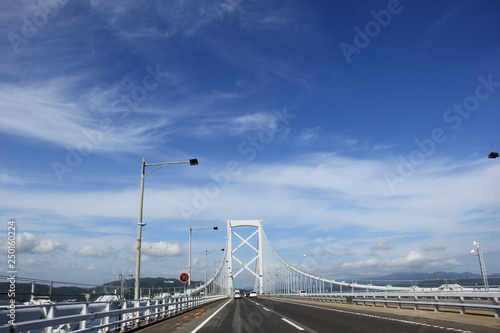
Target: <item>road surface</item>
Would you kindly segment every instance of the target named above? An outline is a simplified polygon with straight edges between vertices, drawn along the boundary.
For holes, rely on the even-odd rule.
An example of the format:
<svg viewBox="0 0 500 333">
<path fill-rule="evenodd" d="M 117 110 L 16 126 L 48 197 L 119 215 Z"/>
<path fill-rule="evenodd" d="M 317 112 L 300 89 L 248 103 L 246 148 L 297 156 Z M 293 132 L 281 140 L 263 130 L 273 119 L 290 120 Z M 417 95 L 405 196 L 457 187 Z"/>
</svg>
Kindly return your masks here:
<svg viewBox="0 0 500 333">
<path fill-rule="evenodd" d="M 419 318 L 405 315 L 405 309 L 395 313 L 374 312 L 370 307 L 355 306 L 350 308 L 338 307 L 334 305 L 294 303 L 282 300 L 259 298 L 243 298 L 241 299 L 230 299 L 210 305 L 208 308 L 196 310 L 182 315 L 180 319 L 174 318 L 141 330 L 142 333 L 171 332 L 183 333 L 187 332 L 206 333 L 218 332 L 231 333 L 269 332 L 273 333 L 298 332 L 333 332 L 345 333 L 356 332 L 387 333 L 391 332 L 404 333 L 422 333 L 467 332 L 483 333 L 498 332 L 498 329 L 458 322 L 435 319 L 431 316 L 434 312 L 420 311 L 429 314 L 428 319 L 423 316 Z M 176 320 L 182 320 L 182 323 L 175 323 Z"/>
</svg>

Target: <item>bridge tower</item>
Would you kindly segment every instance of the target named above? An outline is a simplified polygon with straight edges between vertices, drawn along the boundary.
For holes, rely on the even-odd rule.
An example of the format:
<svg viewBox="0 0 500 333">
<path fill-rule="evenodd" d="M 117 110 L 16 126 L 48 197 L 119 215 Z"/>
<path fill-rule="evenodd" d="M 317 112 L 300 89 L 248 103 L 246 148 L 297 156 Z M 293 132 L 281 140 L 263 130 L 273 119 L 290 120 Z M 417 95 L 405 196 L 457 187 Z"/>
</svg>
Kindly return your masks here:
<svg viewBox="0 0 500 333">
<path fill-rule="evenodd" d="M 258 291 L 261 295 L 264 291 L 263 283 L 264 279 L 263 246 L 264 235 L 262 225 L 262 220 L 227 220 L 227 242 L 226 259 L 228 263 L 227 267 L 230 286 L 230 290 L 234 291 L 234 279 L 245 270 L 251 273 L 256 279 L 258 286 Z M 236 256 L 236 252 L 245 245 L 252 249 L 256 255 L 247 262 L 242 261 Z M 245 238 L 239 235 L 234 229 L 240 227 L 253 227 L 257 228 L 251 235 Z M 254 236 L 258 236 L 257 247 L 251 244 L 250 242 Z M 240 263 L 241 267 L 237 272 L 234 272 L 234 262 Z M 233 235 L 237 237 L 236 241 L 240 240 L 241 242 L 235 246 L 233 243 Z"/>
</svg>

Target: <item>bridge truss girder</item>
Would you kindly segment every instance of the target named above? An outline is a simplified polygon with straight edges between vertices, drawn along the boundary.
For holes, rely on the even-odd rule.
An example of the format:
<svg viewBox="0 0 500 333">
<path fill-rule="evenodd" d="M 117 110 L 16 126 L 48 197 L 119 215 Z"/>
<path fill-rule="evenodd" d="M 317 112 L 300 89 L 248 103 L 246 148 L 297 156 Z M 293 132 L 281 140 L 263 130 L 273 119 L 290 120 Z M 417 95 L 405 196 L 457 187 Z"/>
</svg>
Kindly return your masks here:
<svg viewBox="0 0 500 333">
<path fill-rule="evenodd" d="M 255 277 L 258 287 L 258 291 L 261 295 L 264 291 L 264 286 L 263 284 L 264 278 L 263 245 L 264 237 L 262 225 L 262 220 L 227 220 L 227 250 L 226 252 L 229 265 L 227 265 L 228 273 L 230 280 L 231 290 L 234 290 L 234 279 L 244 271 L 248 271 Z M 234 254 L 245 245 L 255 252 L 255 256 L 246 262 L 240 259 Z M 240 227 L 253 227 L 258 228 L 251 235 L 245 238 L 238 234 L 234 229 Z M 242 242 L 233 248 L 233 236 L 235 236 Z M 234 273 L 233 268 L 234 261 L 242 266 L 238 271 Z M 250 242 L 256 235 L 258 238 L 257 243 L 257 247 L 253 246 Z M 252 270 L 254 263 L 256 268 Z"/>
</svg>

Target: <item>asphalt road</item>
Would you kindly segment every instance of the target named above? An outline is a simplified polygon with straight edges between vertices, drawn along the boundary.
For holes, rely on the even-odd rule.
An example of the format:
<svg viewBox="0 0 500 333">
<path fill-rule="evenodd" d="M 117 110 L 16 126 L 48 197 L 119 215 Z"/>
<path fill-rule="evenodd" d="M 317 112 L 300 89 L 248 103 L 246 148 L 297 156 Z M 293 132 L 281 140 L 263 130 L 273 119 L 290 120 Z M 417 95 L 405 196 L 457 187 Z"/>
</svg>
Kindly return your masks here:
<svg viewBox="0 0 500 333">
<path fill-rule="evenodd" d="M 376 313 L 364 312 L 314 305 L 300 304 L 260 298 L 231 299 L 216 310 L 212 316 L 207 318 L 194 329 L 190 328 L 190 331 L 199 333 L 216 332 L 270 332 L 274 333 L 289 332 L 339 332 L 343 333 L 356 332 L 385 333 L 392 332 L 402 333 L 473 332 L 479 333 L 492 331 L 453 322 L 430 320 L 419 321 L 413 318 Z"/>
</svg>

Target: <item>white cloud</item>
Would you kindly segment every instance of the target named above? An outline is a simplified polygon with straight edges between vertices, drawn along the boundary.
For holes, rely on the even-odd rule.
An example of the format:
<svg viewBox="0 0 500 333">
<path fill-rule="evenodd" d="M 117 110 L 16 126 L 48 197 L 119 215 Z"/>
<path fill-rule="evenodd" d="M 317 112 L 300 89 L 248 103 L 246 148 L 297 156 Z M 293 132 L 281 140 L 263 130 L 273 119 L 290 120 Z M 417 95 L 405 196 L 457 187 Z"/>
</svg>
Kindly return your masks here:
<svg viewBox="0 0 500 333">
<path fill-rule="evenodd" d="M 222 210 L 226 216 L 251 216 L 257 213 L 274 226 L 291 226 L 310 225 L 316 229 L 330 230 L 352 226 L 382 232 L 409 233 L 430 232 L 437 235 L 468 230 L 468 221 L 474 221 L 481 211 L 494 208 L 495 185 L 487 180 L 495 177 L 498 167 L 493 165 L 464 165 L 465 169 L 458 171 L 450 165 L 448 173 L 428 174 L 409 178 L 398 193 L 392 193 L 382 177 L 386 166 L 383 162 L 342 158 L 337 155 L 324 155 L 318 156 L 313 155 L 302 157 L 309 162 L 292 165 L 260 165 L 254 164 L 239 175 L 231 178 L 231 182 L 219 190 L 217 196 L 206 198 L 207 205 L 198 210 L 197 218 L 220 220 Z M 20 190 L 0 191 L 3 209 L 27 210 L 67 219 L 59 223 L 76 223 L 84 219 L 104 218 L 127 219 L 136 215 L 137 190 L 132 188 L 124 191 L 92 191 L 68 193 L 61 191 L 38 191 L 30 193 L 30 202 L 24 201 L 25 193 Z M 201 182 L 199 189 L 192 189 L 186 186 L 163 189 L 148 189 L 147 210 L 149 218 L 170 218 L 183 219 L 178 203 L 191 204 L 198 193 L 202 193 L 205 183 Z M 487 232 L 490 228 L 488 224 L 475 223 L 476 232 Z M 106 228 L 106 224 L 88 224 L 88 230 Z M 462 188 L 467 188 L 477 195 L 471 196 Z M 57 219 L 50 219 L 52 224 L 57 223 Z M 85 230 L 87 225 L 78 225 Z M 213 182 L 208 176 L 206 182 Z M 106 232 L 113 232 L 111 226 Z M 80 217 L 76 222 L 74 216 Z"/>
<path fill-rule="evenodd" d="M 39 238 L 33 234 L 26 232 L 22 232 L 17 234 L 17 250 L 21 253 L 25 253 L 42 254 L 54 252 L 58 250 L 62 250 L 66 249 L 66 245 L 61 242 L 49 239 L 43 238 Z"/>
<path fill-rule="evenodd" d="M 149 142 L 160 134 L 152 134 L 152 130 L 165 125 L 165 120 L 159 117 L 153 122 L 148 123 L 137 121 L 124 125 L 116 119 L 116 115 L 103 113 L 97 116 L 91 112 L 85 111 L 87 107 L 74 101 L 70 102 L 65 101 L 69 96 L 68 87 L 74 84 L 75 78 L 58 78 L 50 80 L 45 80 L 43 86 L 34 84 L 25 86 L 21 89 L 5 84 L 0 87 L 0 104 L 3 114 L 3 119 L 0 123 L 0 132 L 27 137 L 58 145 L 62 147 L 76 149 L 83 157 L 92 153 L 141 151 L 150 148 Z M 91 95 L 85 98 L 92 100 Z M 109 110 L 109 103 L 105 108 Z M 128 114 L 127 117 L 134 118 Z"/>
<path fill-rule="evenodd" d="M 250 10 L 243 12 L 239 19 L 243 28 L 253 31 L 260 29 L 267 31 L 280 30 L 300 29 L 301 23 L 295 15 L 293 6 L 286 2 L 283 6 L 277 7 L 272 5 L 265 10 L 265 12 L 254 11 Z M 291 21 L 293 21 L 294 25 L 290 25 Z M 239 2 L 245 4 L 244 0 Z"/>
<path fill-rule="evenodd" d="M 295 165 L 265 165 L 254 163 L 220 190 L 217 196 L 207 198 L 207 205 L 193 218 L 208 221 L 225 221 L 226 217 L 235 218 L 262 218 L 269 238 L 280 254 L 295 251 L 325 255 L 322 266 L 327 273 L 328 263 L 336 260 L 346 265 L 336 264 L 340 272 L 350 272 L 357 276 L 365 271 L 388 273 L 397 269 L 440 269 L 459 267 L 460 261 L 447 260 L 466 251 L 446 240 L 452 239 L 459 244 L 466 238 L 472 222 L 478 235 L 491 235 L 492 226 L 487 223 L 478 223 L 475 216 L 481 216 L 482 209 L 496 208 L 493 198 L 496 188 L 489 181 L 497 172 L 498 166 L 473 162 L 465 163 L 458 169 L 453 165 L 448 165 L 448 171 L 426 172 L 408 179 L 398 194 L 391 193 L 381 175 L 386 165 L 381 161 L 349 159 L 333 154 L 304 155 Z M 114 242 L 125 236 L 128 240 L 120 246 L 127 248 L 134 242 L 137 196 L 137 189 L 133 187 L 124 191 L 94 191 L 67 193 L 63 191 L 33 191 L 28 202 L 23 191 L 2 191 L 2 206 L 30 212 L 30 221 L 23 221 L 23 228 L 36 231 L 39 224 L 33 217 L 43 215 L 52 217 L 45 228 L 67 228 L 74 224 L 79 230 L 115 234 Z M 180 186 L 167 189 L 149 188 L 146 203 L 148 222 L 146 241 L 154 235 L 156 241 L 143 243 L 143 256 L 145 262 L 184 254 L 180 243 L 159 241 L 165 224 L 155 223 L 156 219 L 172 219 L 179 222 L 175 227 L 180 239 L 185 231 L 177 205 L 181 202 L 192 203 L 196 193 L 202 193 L 205 183 L 201 182 L 199 189 Z M 107 253 L 103 245 L 81 243 L 70 251 L 83 258 L 102 257 Z M 315 234 L 313 238 L 297 235 L 289 241 L 280 240 L 279 231 L 287 228 L 308 228 L 308 235 Z M 38 242 L 39 246 L 22 247 L 33 253 L 64 247 L 51 236 L 52 242 Z M 457 188 L 476 188 L 472 197 Z M 383 258 L 375 257 L 369 258 L 370 254 L 384 249 Z M 431 251 L 438 251 L 442 259 L 427 257 Z M 121 220 L 113 223 L 98 223 L 93 220 Z M 440 246 L 422 246 L 429 239 Z M 446 188 L 450 186 L 455 190 L 436 191 L 436 186 Z M 319 237 L 328 237 L 322 243 L 314 244 Z M 408 257 L 398 258 L 396 253 L 409 253 Z M 495 249 L 495 245 L 484 241 L 485 247 Z M 35 235 L 27 236 L 33 245 Z M 327 236 L 339 234 L 338 239 Z M 302 250 L 297 250 L 297 244 L 301 244 Z M 344 240 L 347 231 L 349 241 Z M 380 234 L 388 235 L 381 239 Z"/>
<path fill-rule="evenodd" d="M 438 246 L 424 245 L 421 247 L 421 251 L 427 252 L 442 251 L 446 250 L 446 247 L 444 246 Z"/>
<path fill-rule="evenodd" d="M 296 144 L 301 147 L 304 147 L 313 142 L 314 142 L 319 139 L 319 137 L 321 130 L 319 126 L 317 127 L 305 129 L 301 129 L 295 141 Z"/>
<path fill-rule="evenodd" d="M 176 35 L 180 35 L 189 36 L 195 34 L 208 24 L 212 22 L 219 22 L 220 19 L 217 11 L 228 14 L 233 8 L 230 2 L 221 9 L 219 1 L 215 2 L 199 1 L 177 1 L 159 2 L 155 4 L 153 13 L 143 6 L 132 2 L 110 1 L 103 1 L 93 0 L 91 3 L 94 10 L 100 13 L 103 20 L 107 21 L 109 26 L 124 40 L 133 43 L 146 38 L 167 38 Z M 152 16 L 152 20 L 137 20 L 136 17 L 144 15 Z M 155 23 L 162 21 L 168 23 L 159 25 Z"/>
<path fill-rule="evenodd" d="M 394 247 L 390 246 L 389 245 L 390 240 L 386 239 L 381 239 L 377 241 L 377 243 L 373 246 L 372 250 L 389 250 L 393 248 Z"/>
<path fill-rule="evenodd" d="M 0 194 L 5 198 L 0 205 L 6 208 L 44 212 L 50 214 L 55 214 L 61 217 L 68 217 L 64 223 L 71 223 L 71 221 L 80 220 L 81 218 L 98 216 L 103 217 L 119 217 L 136 215 L 136 209 L 132 208 L 131 204 L 137 202 L 137 191 L 131 190 L 123 192 L 102 191 L 76 192 L 68 193 L 56 191 L 30 193 L 31 200 L 28 202 L 24 200 L 25 196 L 24 191 L 20 190 L 13 190 L 9 191 L 0 191 Z M 108 205 L 108 200 L 113 200 L 113 205 Z M 85 206 L 80 205 L 81 202 L 85 202 Z M 79 216 L 78 220 L 75 218 L 75 214 Z M 53 221 L 46 221 L 47 225 Z M 107 227 L 101 225 L 100 228 Z"/>
<path fill-rule="evenodd" d="M 376 144 L 372 149 L 372 151 L 376 151 L 385 150 L 392 148 L 393 147 L 387 144 Z"/>
<path fill-rule="evenodd" d="M 277 125 L 277 120 L 276 116 L 271 113 L 263 112 L 256 112 L 258 113 L 248 114 L 238 117 L 231 121 L 230 125 L 230 129 L 234 132 L 239 134 L 244 133 L 250 131 L 254 131 L 261 130 L 267 128 L 274 130 Z"/>
<path fill-rule="evenodd" d="M 34 265 L 38 263 L 34 258 L 20 258 L 20 265 L 23 266 L 30 266 Z"/>
<path fill-rule="evenodd" d="M 438 270 L 444 270 L 453 269 L 458 266 L 462 266 L 462 263 L 455 259 L 451 259 L 443 260 L 443 258 L 427 257 L 416 251 L 411 251 L 404 257 L 399 257 L 391 259 L 385 258 L 371 258 L 354 262 L 344 263 L 341 264 L 341 269 L 348 274 L 359 274 L 356 276 L 372 276 L 375 274 L 382 274 L 403 271 L 417 271 L 430 272 Z"/>
<path fill-rule="evenodd" d="M 163 241 L 158 242 L 142 242 L 142 254 L 146 256 L 153 257 L 171 257 L 184 255 L 182 249 L 179 243 L 171 243 Z M 135 246 L 134 249 L 135 252 Z"/>
<path fill-rule="evenodd" d="M 75 254 L 78 256 L 83 257 L 103 258 L 109 255 L 117 253 L 115 249 L 111 247 L 109 247 L 107 251 L 105 251 L 99 250 L 94 247 L 90 245 L 86 245 L 78 250 Z"/>
<path fill-rule="evenodd" d="M 99 269 L 95 266 L 91 264 L 90 264 L 86 266 L 85 269 L 87 271 L 95 271 Z"/>
<path fill-rule="evenodd" d="M 14 176 L 9 175 L 6 173 L 0 173 L 0 183 L 7 184 L 13 184 L 20 185 L 24 184 L 24 181 L 23 181 L 18 178 Z"/>
</svg>

